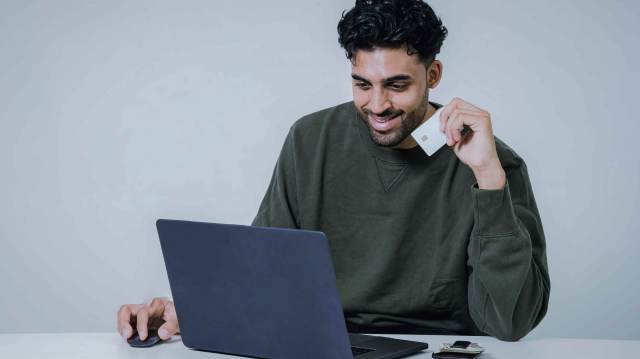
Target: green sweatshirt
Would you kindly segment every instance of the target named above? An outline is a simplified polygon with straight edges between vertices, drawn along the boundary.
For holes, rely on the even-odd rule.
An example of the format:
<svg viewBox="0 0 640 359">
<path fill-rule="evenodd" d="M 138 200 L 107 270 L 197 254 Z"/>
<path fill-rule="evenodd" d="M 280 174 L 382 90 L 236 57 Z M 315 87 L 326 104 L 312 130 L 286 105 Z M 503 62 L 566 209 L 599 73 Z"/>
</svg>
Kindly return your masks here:
<svg viewBox="0 0 640 359">
<path fill-rule="evenodd" d="M 550 287 L 543 230 L 524 161 L 513 150 L 496 138 L 497 152 L 507 176 L 507 185 L 502 190 L 480 190 L 470 169 L 446 146 L 429 158 L 419 147 L 408 150 L 399 150 L 377 146 L 370 138 L 366 124 L 359 117 L 352 101 L 302 117 L 291 127 L 277 162 L 271 181 L 253 224 L 257 226 L 298 228 L 322 231 L 328 238 L 348 330 L 355 332 L 491 335 L 503 340 L 519 340 L 541 321 L 547 310 Z"/>
</svg>

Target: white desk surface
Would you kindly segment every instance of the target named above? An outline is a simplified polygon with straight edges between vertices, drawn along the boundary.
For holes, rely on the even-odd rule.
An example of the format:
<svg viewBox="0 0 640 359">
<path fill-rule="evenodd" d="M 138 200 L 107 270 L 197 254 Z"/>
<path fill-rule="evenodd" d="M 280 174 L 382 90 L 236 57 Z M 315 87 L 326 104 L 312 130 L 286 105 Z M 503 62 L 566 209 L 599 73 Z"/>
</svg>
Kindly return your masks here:
<svg viewBox="0 0 640 359">
<path fill-rule="evenodd" d="M 88 358 L 92 359 L 113 358 L 151 358 L 156 359 L 173 358 L 239 358 L 234 356 L 191 350 L 185 347 L 178 336 L 169 341 L 150 348 L 133 348 L 128 345 L 115 333 L 64 333 L 62 334 L 0 334 L 0 358 L 15 359 L 30 358 Z M 468 340 L 479 343 L 487 349 L 478 359 L 502 359 L 556 358 L 563 359 L 578 358 L 582 359 L 597 358 L 640 358 L 640 340 L 555 339 L 524 339 L 518 342 L 503 342 L 491 337 L 480 337 L 416 335 L 386 335 L 391 337 L 428 342 L 429 350 L 409 357 L 413 359 L 422 358 L 431 358 L 432 350 L 440 348 L 441 343 L 456 340 Z"/>
</svg>

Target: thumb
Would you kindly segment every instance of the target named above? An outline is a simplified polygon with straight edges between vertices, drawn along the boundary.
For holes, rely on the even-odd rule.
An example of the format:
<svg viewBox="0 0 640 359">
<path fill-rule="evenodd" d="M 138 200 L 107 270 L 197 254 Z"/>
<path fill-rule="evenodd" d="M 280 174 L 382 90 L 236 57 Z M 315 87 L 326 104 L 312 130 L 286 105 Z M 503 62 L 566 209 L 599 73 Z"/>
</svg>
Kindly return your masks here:
<svg viewBox="0 0 640 359">
<path fill-rule="evenodd" d="M 163 340 L 167 340 L 171 338 L 171 337 L 179 332 L 179 329 L 177 319 L 173 318 L 173 319 L 166 322 L 159 328 L 157 332 L 159 337 Z"/>
</svg>

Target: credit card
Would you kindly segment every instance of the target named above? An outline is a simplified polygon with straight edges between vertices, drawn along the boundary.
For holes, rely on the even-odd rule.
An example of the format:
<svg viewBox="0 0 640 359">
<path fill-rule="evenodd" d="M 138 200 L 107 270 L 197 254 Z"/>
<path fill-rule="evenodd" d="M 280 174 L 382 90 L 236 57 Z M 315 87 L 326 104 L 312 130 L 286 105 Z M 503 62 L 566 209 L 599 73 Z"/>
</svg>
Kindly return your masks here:
<svg viewBox="0 0 640 359">
<path fill-rule="evenodd" d="M 440 113 L 444 107 L 440 107 L 435 113 L 416 129 L 411 134 L 420 147 L 430 156 L 447 143 L 447 138 L 445 134 L 441 132 L 439 128 L 440 124 Z"/>
</svg>

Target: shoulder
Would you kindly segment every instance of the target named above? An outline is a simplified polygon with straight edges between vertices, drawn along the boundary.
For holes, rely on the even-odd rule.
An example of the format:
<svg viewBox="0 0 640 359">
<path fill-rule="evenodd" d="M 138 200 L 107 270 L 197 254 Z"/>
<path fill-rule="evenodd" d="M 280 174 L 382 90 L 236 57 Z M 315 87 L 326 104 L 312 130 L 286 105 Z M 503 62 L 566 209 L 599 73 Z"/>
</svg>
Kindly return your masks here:
<svg viewBox="0 0 640 359">
<path fill-rule="evenodd" d="M 496 137 L 495 140 L 497 153 L 507 177 L 508 185 L 514 204 L 518 203 L 528 206 L 532 204 L 535 208 L 535 201 L 533 194 L 527 167 L 522 157 L 518 155 L 515 151 L 504 142 Z"/>
<path fill-rule="evenodd" d="M 355 110 L 352 100 L 341 104 L 314 112 L 304 116 L 297 120 L 290 128 L 290 135 L 300 139 L 311 140 L 315 138 L 319 138 L 331 135 L 335 133 L 343 133 L 348 126 L 350 117 L 355 116 Z"/>
<path fill-rule="evenodd" d="M 512 148 L 503 141 L 497 137 L 494 137 L 496 146 L 496 151 L 502 165 L 504 169 L 513 169 L 523 167 L 526 165 L 522 157 L 517 154 Z"/>
</svg>

